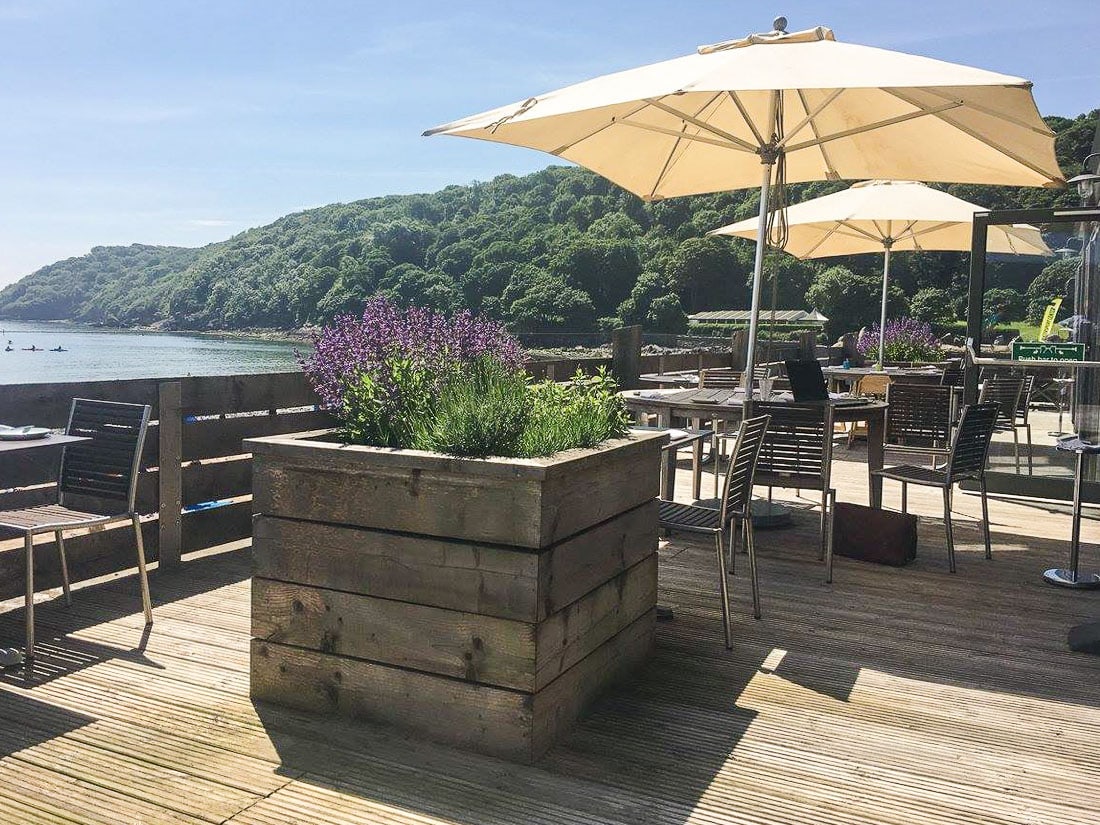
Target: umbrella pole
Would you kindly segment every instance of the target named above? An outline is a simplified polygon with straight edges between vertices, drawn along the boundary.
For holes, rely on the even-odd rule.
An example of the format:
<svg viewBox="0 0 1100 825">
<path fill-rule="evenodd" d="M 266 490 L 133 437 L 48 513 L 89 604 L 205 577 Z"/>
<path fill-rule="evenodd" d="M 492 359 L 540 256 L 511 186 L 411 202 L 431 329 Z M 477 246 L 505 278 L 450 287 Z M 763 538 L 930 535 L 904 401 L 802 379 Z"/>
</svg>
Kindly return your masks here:
<svg viewBox="0 0 1100 825">
<path fill-rule="evenodd" d="M 758 231 L 754 268 L 749 332 L 746 359 L 746 390 L 743 405 L 743 417 L 748 417 L 752 398 L 753 380 L 756 352 L 756 345 L 763 274 L 763 264 L 766 241 L 769 197 L 773 162 L 766 160 L 763 164 Z"/>
<path fill-rule="evenodd" d="M 887 302 L 891 248 L 887 243 L 884 250 L 884 261 L 882 294 L 880 324 L 880 337 L 878 353 L 878 363 L 880 370 L 885 368 L 884 350 L 885 338 L 885 327 L 887 315 Z"/>
</svg>

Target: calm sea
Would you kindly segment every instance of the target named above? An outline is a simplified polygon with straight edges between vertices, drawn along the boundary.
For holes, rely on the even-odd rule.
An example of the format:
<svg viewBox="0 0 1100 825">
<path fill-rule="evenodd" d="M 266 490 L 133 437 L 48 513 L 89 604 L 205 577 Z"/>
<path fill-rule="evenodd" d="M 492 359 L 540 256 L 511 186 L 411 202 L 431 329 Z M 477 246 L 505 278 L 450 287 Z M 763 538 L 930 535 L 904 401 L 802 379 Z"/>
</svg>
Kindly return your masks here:
<svg viewBox="0 0 1100 825">
<path fill-rule="evenodd" d="M 226 338 L 202 335 L 110 330 L 59 323 L 0 321 L 0 384 L 76 381 L 285 371 L 298 368 L 293 353 L 307 348 L 302 345 L 256 339 Z M 50 352 L 55 347 L 64 348 L 64 352 Z M 10 339 L 12 351 L 4 351 Z M 44 351 L 26 351 L 32 346 Z"/>
</svg>

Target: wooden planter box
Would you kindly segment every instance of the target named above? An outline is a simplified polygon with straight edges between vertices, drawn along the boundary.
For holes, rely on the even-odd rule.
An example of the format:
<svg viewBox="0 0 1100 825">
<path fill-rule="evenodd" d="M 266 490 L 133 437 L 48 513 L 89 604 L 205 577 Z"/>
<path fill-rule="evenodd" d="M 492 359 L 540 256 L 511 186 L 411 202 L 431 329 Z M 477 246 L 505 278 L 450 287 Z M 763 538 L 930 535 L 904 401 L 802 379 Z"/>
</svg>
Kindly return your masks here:
<svg viewBox="0 0 1100 825">
<path fill-rule="evenodd" d="M 647 433 L 543 459 L 459 459 L 431 453 L 343 445 L 324 440 L 325 432 L 246 440 L 254 459 L 254 509 L 251 694 L 254 698 L 318 713 L 337 713 L 390 724 L 447 743 L 522 761 L 537 759 L 598 692 L 647 657 L 653 644 L 657 567 L 657 504 L 660 452 L 666 434 Z"/>
</svg>

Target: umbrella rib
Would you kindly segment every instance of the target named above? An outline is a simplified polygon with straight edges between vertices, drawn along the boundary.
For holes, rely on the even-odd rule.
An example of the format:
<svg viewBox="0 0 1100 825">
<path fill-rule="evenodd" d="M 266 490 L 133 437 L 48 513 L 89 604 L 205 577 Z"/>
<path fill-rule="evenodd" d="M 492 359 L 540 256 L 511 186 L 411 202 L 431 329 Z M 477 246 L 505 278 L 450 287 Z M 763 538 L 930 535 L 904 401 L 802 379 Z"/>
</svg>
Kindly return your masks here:
<svg viewBox="0 0 1100 825">
<path fill-rule="evenodd" d="M 601 124 L 589 132 L 577 138 L 569 143 L 562 145 L 548 152 L 558 157 L 565 151 L 595 136 L 606 129 L 612 126 L 617 122 L 626 122 L 625 119 L 630 117 L 645 109 L 648 104 L 644 101 L 617 121 L 614 119 L 608 122 Z"/>
<path fill-rule="evenodd" d="M 749 115 L 738 95 L 735 91 L 729 90 L 726 94 L 731 98 L 746 124 L 751 131 L 759 146 L 763 146 L 766 142 Z"/>
<path fill-rule="evenodd" d="M 839 233 L 839 228 L 842 223 L 836 222 L 828 229 L 821 239 L 802 255 L 798 257 L 802 259 L 808 259 L 835 234 L 848 234 L 846 233 Z"/>
<path fill-rule="evenodd" d="M 884 237 L 880 236 L 877 236 L 845 220 L 837 222 L 842 226 L 846 227 L 852 231 L 857 233 L 865 238 L 881 243 Z M 877 223 L 874 225 L 878 228 Z"/>
<path fill-rule="evenodd" d="M 615 122 L 642 130 L 654 132 L 691 141 L 699 142 L 724 148 L 750 152 L 756 154 L 756 147 L 752 147 L 748 144 L 743 144 L 749 148 L 743 149 L 737 145 L 732 145 L 727 141 L 698 135 L 694 135 L 668 128 L 624 119 L 621 119 Z"/>
<path fill-rule="evenodd" d="M 819 148 L 826 170 L 826 175 L 827 179 L 839 179 L 839 175 L 834 165 L 824 144 L 819 144 Z M 808 114 L 809 108 L 806 101 L 804 91 L 800 88 L 797 92 L 797 94 L 804 109 Z M 810 127 L 815 139 L 819 139 L 820 135 L 816 123 L 810 121 Z"/>
<path fill-rule="evenodd" d="M 921 117 L 932 115 L 964 105 L 961 101 L 953 101 L 931 109 L 925 109 L 921 108 L 917 111 L 835 133 L 809 141 L 787 147 L 787 154 L 835 140 L 893 125 Z"/>
<path fill-rule="evenodd" d="M 812 112 L 807 109 L 806 117 L 778 141 L 777 147 L 783 147 L 799 132 L 809 124 L 826 108 L 835 101 L 844 90 L 844 88 L 834 90 L 821 104 L 819 104 Z M 806 103 L 801 90 L 799 90 L 799 96 L 805 109 Z M 817 137 L 816 130 L 815 131 L 815 137 Z"/>
<path fill-rule="evenodd" d="M 755 153 L 758 148 L 726 131 L 716 128 L 692 115 L 687 114 L 656 99 L 645 99 L 648 104 L 720 138 L 748 151 Z M 707 105 L 718 99 L 716 95 Z"/>
<path fill-rule="evenodd" d="M 1049 174 L 1044 170 L 1003 145 L 992 140 L 988 137 L 980 135 L 973 130 L 945 116 L 943 112 L 958 106 L 935 107 L 928 109 L 924 109 L 921 104 L 896 89 L 883 89 L 889 94 L 908 104 L 922 109 L 925 113 L 935 115 L 946 124 L 983 143 L 1001 153 L 1005 156 L 1048 180 L 1052 180 Z M 968 105 L 959 101 L 959 106 Z"/>
<path fill-rule="evenodd" d="M 686 151 L 686 146 L 684 142 L 685 134 L 682 130 L 671 150 L 666 157 L 661 169 L 657 175 L 645 200 L 653 200 L 657 195 L 659 189 L 667 176 Z M 697 108 L 695 117 L 703 113 L 721 97 L 720 92 Z"/>
<path fill-rule="evenodd" d="M 967 101 L 965 105 L 970 108 L 988 115 L 1008 122 L 1047 138 L 1055 134 L 1047 128 L 1036 126 L 1013 116 L 999 112 L 983 104 L 971 101 Z M 945 100 L 952 99 L 949 95 L 933 87 L 921 90 Z"/>
</svg>

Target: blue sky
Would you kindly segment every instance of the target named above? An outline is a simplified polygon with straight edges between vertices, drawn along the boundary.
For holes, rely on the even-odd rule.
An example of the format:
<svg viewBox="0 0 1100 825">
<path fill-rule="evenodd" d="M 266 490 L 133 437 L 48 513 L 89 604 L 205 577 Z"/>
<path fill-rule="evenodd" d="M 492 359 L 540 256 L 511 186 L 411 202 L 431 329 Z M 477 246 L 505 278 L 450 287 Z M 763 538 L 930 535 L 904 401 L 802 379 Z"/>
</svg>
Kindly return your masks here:
<svg viewBox="0 0 1100 825">
<path fill-rule="evenodd" d="M 695 46 L 770 28 L 773 13 L 737 0 L 496 2 L 325 0 L 0 0 L 0 267 L 0 284 L 96 245 L 156 243 L 196 246 L 221 239 L 303 208 L 383 194 L 414 192 L 542 168 L 552 159 L 536 152 L 463 140 L 419 137 L 427 127 L 586 78 L 691 52 Z M 1073 115 L 1100 106 L 1100 62 L 1095 58 L 1100 6 L 1093 0 L 969 2 L 814 2 L 783 0 L 774 7 L 797 29 L 826 24 L 843 40 L 905 51 L 1027 77 L 1043 114 Z"/>
</svg>

